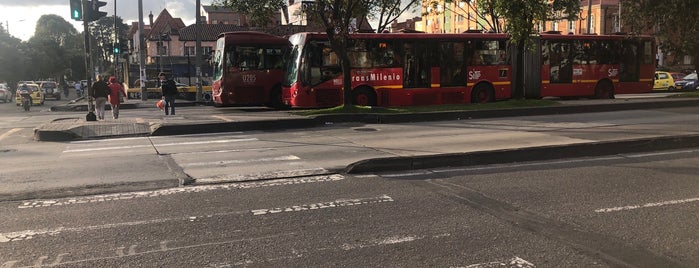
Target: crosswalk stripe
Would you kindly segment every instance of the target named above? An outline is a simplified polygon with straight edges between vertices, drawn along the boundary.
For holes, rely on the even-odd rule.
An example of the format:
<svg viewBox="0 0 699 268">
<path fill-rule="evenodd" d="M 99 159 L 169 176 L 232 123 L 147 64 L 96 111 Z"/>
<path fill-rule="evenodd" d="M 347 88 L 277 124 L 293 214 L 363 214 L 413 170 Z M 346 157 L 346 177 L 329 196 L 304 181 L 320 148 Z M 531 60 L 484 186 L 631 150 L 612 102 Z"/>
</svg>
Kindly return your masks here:
<svg viewBox="0 0 699 268">
<path fill-rule="evenodd" d="M 222 166 L 232 164 L 258 163 L 263 162 L 285 161 L 289 161 L 300 160 L 300 158 L 296 156 L 292 155 L 288 155 L 282 156 L 267 158 L 249 159 L 233 160 L 229 160 L 213 161 L 206 162 L 184 163 L 179 166 L 185 167 L 208 166 Z"/>
</svg>

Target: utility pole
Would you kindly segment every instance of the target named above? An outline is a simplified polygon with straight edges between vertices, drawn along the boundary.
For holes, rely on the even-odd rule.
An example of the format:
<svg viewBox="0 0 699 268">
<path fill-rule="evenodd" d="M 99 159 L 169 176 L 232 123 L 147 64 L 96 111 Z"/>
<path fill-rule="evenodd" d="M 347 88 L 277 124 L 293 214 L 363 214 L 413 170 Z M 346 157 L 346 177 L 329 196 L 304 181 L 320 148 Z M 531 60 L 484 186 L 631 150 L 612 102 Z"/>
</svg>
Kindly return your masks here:
<svg viewBox="0 0 699 268">
<path fill-rule="evenodd" d="M 117 11 L 117 0 L 114 0 L 114 36 L 113 49 L 114 67 L 114 76 L 118 78 L 119 77 L 118 66 L 119 55 L 117 54 L 121 53 L 120 49 L 121 49 L 118 42 L 117 25 L 117 15 L 116 17 Z M 119 49 L 120 50 L 116 50 L 118 45 Z M 119 51 L 119 53 L 114 53 L 114 52 Z"/>
<path fill-rule="evenodd" d="M 86 78 L 87 84 L 85 87 L 88 93 L 88 113 L 86 116 L 86 121 L 96 121 L 97 119 L 95 113 L 94 114 L 95 107 L 93 102 L 94 100 L 91 89 L 92 85 L 92 70 L 90 53 L 91 49 L 90 44 L 90 37 L 89 29 L 88 25 L 89 21 L 87 18 L 83 18 L 84 37 L 85 55 Z M 88 0 L 82 0 L 82 10 L 87 12 L 88 8 Z M 85 15 L 85 13 L 82 14 Z"/>
<path fill-rule="evenodd" d="M 200 0 L 196 0 L 196 17 L 195 15 L 196 21 L 195 27 L 196 43 L 196 58 L 195 62 L 196 74 L 196 99 L 195 97 L 196 102 L 201 102 L 203 93 L 202 86 L 201 61 L 202 61 L 201 34 L 202 30 L 200 10 Z"/>
<path fill-rule="evenodd" d="M 588 26 L 587 32 L 588 34 L 592 34 L 592 25 L 593 23 L 591 19 L 592 13 L 591 9 L 592 7 L 592 0 L 588 0 L 588 10 L 587 14 Z"/>
<path fill-rule="evenodd" d="M 139 56 L 139 73 L 140 73 L 139 77 L 140 81 L 141 97 L 142 102 L 147 100 L 146 82 L 147 80 L 146 74 L 145 57 L 144 31 L 143 14 L 143 9 L 142 0 L 138 0 L 139 24 L 139 42 L 138 46 Z"/>
</svg>

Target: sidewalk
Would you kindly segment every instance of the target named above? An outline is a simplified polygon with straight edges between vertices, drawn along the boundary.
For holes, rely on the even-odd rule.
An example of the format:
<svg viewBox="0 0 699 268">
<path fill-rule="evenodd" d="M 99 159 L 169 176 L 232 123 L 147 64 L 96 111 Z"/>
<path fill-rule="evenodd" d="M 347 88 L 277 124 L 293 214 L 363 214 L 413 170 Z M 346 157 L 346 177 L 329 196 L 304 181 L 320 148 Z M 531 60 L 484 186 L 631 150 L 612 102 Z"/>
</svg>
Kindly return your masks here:
<svg viewBox="0 0 699 268">
<path fill-rule="evenodd" d="M 75 117 L 58 119 L 35 128 L 35 139 L 42 141 L 70 141 L 74 140 L 142 136 L 155 136 L 261 130 L 273 130 L 318 127 L 328 124 L 347 122 L 378 124 L 413 122 L 438 121 L 554 114 L 564 114 L 590 112 L 604 112 L 622 110 L 647 109 L 692 106 L 699 105 L 699 99 L 645 98 L 643 99 L 618 99 L 596 100 L 562 101 L 558 106 L 512 109 L 402 114 L 347 114 L 325 115 L 310 117 L 295 115 L 286 111 L 273 111 L 238 113 L 223 113 L 220 109 L 191 102 L 178 100 L 177 105 L 177 116 L 166 116 L 155 107 L 156 100 L 145 101 L 129 100 L 122 108 L 122 115 L 129 110 L 144 110 L 134 116 L 124 116 L 117 120 L 110 119 L 90 122 L 85 120 L 86 113 Z M 52 111 L 87 111 L 87 106 L 84 101 L 51 107 Z M 190 109 L 190 107 L 200 107 L 200 109 Z"/>
</svg>

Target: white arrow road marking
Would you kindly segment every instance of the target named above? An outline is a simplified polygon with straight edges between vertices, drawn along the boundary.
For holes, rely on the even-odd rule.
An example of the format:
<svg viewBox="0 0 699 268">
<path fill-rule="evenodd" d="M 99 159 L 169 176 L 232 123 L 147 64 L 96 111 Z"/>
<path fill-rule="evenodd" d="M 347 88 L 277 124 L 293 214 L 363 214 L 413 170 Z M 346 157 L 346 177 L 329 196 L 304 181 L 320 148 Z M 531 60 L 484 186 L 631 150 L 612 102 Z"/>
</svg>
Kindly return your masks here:
<svg viewBox="0 0 699 268">
<path fill-rule="evenodd" d="M 699 198 L 690 198 L 688 199 L 674 200 L 659 202 L 652 203 L 648 203 L 641 205 L 622 206 L 620 207 L 604 208 L 595 210 L 596 213 L 604 213 L 621 211 L 638 209 L 645 208 L 658 207 L 662 206 L 680 204 L 699 201 Z"/>
<path fill-rule="evenodd" d="M 331 174 L 329 175 L 324 175 L 262 181 L 222 184 L 214 185 L 191 186 L 149 191 L 128 192 L 122 193 L 86 196 L 48 200 L 35 200 L 24 202 L 17 208 L 23 209 L 67 205 L 124 200 L 139 198 L 147 198 L 171 195 L 185 193 L 196 193 L 217 190 L 225 190 L 246 189 L 300 184 L 338 181 L 346 178 L 338 174 Z"/>
</svg>

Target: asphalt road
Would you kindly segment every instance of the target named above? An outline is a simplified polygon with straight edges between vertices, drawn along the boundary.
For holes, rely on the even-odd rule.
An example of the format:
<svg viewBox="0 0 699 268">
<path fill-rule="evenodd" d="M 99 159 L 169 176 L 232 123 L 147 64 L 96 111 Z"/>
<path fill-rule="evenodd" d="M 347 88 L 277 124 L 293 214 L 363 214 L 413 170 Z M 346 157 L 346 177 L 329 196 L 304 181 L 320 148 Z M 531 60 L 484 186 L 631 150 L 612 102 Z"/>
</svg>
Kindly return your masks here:
<svg viewBox="0 0 699 268">
<path fill-rule="evenodd" d="M 699 259 L 697 210 L 699 202 L 697 173 L 698 150 L 678 151 L 596 158 L 385 174 L 347 175 L 329 175 L 288 179 L 188 187 L 97 196 L 77 196 L 64 198 L 0 203 L 0 267 L 290 267 L 682 267 L 695 267 Z"/>
</svg>

